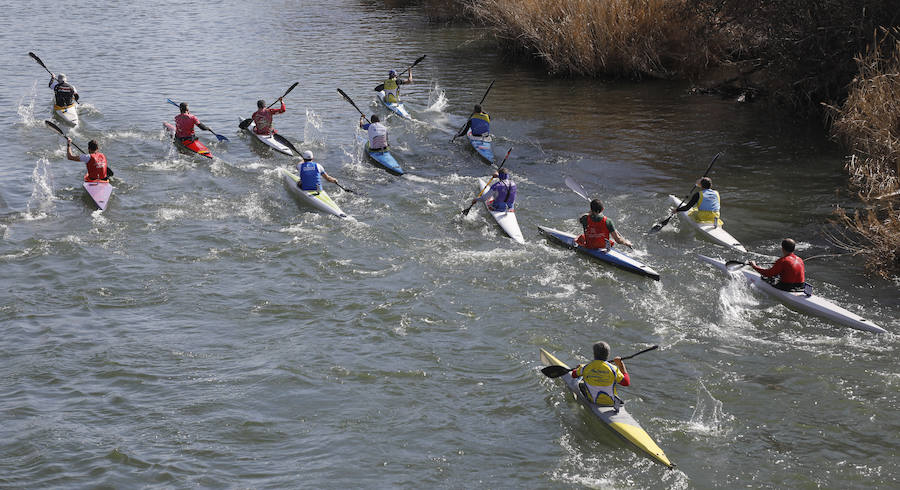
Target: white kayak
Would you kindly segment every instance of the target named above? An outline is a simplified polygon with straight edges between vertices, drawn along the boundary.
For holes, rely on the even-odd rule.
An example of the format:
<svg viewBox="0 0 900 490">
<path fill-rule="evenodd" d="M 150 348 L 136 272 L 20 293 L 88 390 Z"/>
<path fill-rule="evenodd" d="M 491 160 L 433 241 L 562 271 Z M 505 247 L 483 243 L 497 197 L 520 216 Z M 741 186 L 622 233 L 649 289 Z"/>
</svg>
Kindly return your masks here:
<svg viewBox="0 0 900 490">
<path fill-rule="evenodd" d="M 248 133 L 257 141 L 277 152 L 290 156 L 295 156 L 295 153 L 290 142 L 280 135 L 276 133 L 269 135 L 262 135 L 258 134 L 254 131 L 255 123 L 251 122 L 245 130 Z"/>
<path fill-rule="evenodd" d="M 743 252 L 747 251 L 743 245 L 735 239 L 732 235 L 725 231 L 723 227 L 717 223 L 704 223 L 698 222 L 691 218 L 685 210 L 677 213 L 681 222 L 688 224 L 709 240 L 720 245 Z M 676 207 L 683 203 L 682 199 L 670 194 L 670 198 Z"/>
<path fill-rule="evenodd" d="M 54 104 L 54 113 L 55 117 L 66 124 L 73 127 L 77 125 L 79 121 L 79 117 L 77 111 L 77 104 L 72 104 L 68 106 L 58 106 Z"/>
<path fill-rule="evenodd" d="M 107 179 L 106 181 L 84 181 L 82 185 L 100 210 L 105 210 L 109 199 L 114 188 Z"/>
<path fill-rule="evenodd" d="M 766 282 L 760 274 L 747 265 L 740 269 L 741 275 L 754 286 L 778 300 L 792 310 L 817 316 L 830 320 L 841 325 L 860 330 L 885 334 L 886 330 L 869 320 L 847 310 L 817 295 L 808 295 L 804 292 L 793 292 L 781 290 Z M 700 259 L 724 271 L 728 272 L 724 261 L 697 254 Z"/>
<path fill-rule="evenodd" d="M 578 380 L 567 374 L 561 377 L 574 396 L 598 419 L 610 430 L 640 454 L 648 457 L 654 461 L 671 469 L 676 467 L 667 457 L 663 451 L 650 436 L 628 412 L 622 405 L 617 410 L 611 406 L 600 406 L 594 403 L 585 396 L 578 387 Z M 555 365 L 570 369 L 567 365 L 545 350 L 540 348 L 541 362 L 546 366 Z"/>
<path fill-rule="evenodd" d="M 515 241 L 521 244 L 525 243 L 523 235 L 517 221 L 514 209 L 507 211 L 496 211 L 492 210 L 491 205 L 493 202 L 493 197 L 483 202 L 486 210 L 492 215 L 494 219 L 504 232 Z M 478 177 L 478 185 L 477 190 L 480 191 L 488 184 L 482 179 Z"/>
<path fill-rule="evenodd" d="M 405 119 L 413 119 L 405 108 L 402 102 L 387 102 L 385 98 L 386 94 L 383 90 L 377 93 L 378 100 L 387 108 L 391 111 Z"/>
<path fill-rule="evenodd" d="M 296 198 L 305 204 L 327 214 L 331 214 L 343 218 L 348 217 L 324 190 L 318 191 L 310 191 L 302 190 L 299 186 L 300 178 L 296 175 L 284 169 L 279 169 L 285 186 Z"/>
</svg>

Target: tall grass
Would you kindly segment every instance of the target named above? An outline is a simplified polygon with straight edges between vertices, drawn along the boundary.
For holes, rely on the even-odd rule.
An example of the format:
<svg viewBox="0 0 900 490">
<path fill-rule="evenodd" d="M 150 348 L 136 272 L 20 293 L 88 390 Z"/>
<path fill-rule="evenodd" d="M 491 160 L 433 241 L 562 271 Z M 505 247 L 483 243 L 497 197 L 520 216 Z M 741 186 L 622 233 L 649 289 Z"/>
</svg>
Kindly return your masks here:
<svg viewBox="0 0 900 490">
<path fill-rule="evenodd" d="M 846 167 L 850 175 L 851 185 L 871 207 L 862 213 L 848 214 L 842 210 L 837 211 L 837 222 L 855 235 L 842 234 L 833 238 L 833 242 L 850 251 L 865 256 L 870 270 L 885 276 L 889 273 L 900 273 L 900 213 L 885 195 L 900 201 L 900 194 L 895 193 L 900 186 L 900 29 L 882 29 L 866 53 L 856 57 L 859 73 L 850 85 L 849 95 L 840 108 L 829 107 L 834 120 L 831 130 L 833 136 L 839 139 L 853 151 Z"/>
<path fill-rule="evenodd" d="M 471 0 L 468 6 L 472 17 L 490 25 L 498 39 L 513 51 L 537 57 L 553 74 L 575 75 L 645 77 L 667 77 L 697 73 L 708 66 L 718 55 L 709 37 L 708 24 L 696 14 L 696 9 L 689 8 L 689 0 Z"/>
</svg>

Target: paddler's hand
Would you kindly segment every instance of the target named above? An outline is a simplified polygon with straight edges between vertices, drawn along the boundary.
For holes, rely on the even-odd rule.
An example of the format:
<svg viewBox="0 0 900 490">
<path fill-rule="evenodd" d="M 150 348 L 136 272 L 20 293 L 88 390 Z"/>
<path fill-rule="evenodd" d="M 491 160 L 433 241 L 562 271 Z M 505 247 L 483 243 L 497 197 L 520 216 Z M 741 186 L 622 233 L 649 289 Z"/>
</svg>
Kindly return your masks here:
<svg viewBox="0 0 900 490">
<path fill-rule="evenodd" d="M 627 240 L 623 240 L 622 243 L 630 248 L 633 248 L 633 244 L 631 242 Z"/>
<path fill-rule="evenodd" d="M 72 141 L 70 137 L 66 137 L 67 143 L 67 145 L 71 145 Z"/>
<path fill-rule="evenodd" d="M 757 263 L 756 265 L 755 261 L 752 260 L 748 262 L 748 266 L 749 265 L 754 268 L 758 267 L 757 266 Z"/>
</svg>

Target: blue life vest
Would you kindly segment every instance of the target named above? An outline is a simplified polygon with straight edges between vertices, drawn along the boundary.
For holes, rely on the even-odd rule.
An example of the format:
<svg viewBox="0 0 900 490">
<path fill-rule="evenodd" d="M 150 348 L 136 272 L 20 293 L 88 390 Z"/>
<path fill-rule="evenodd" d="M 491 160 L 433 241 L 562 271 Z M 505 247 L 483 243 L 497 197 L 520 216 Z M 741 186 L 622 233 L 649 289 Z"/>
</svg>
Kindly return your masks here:
<svg viewBox="0 0 900 490">
<path fill-rule="evenodd" d="M 317 163 L 313 161 L 305 161 L 297 165 L 301 181 L 301 189 L 309 191 L 319 190 L 321 185 L 320 176 Z"/>
<path fill-rule="evenodd" d="M 484 113 L 476 113 L 471 117 L 470 121 L 472 134 L 476 136 L 484 135 L 490 133 L 490 118 L 488 114 Z"/>
<path fill-rule="evenodd" d="M 492 186 L 492 190 L 496 191 L 496 197 L 493 204 L 496 205 L 500 203 L 505 203 L 508 208 L 513 208 L 517 191 L 517 187 L 515 183 L 508 179 L 498 181 Z"/>
</svg>

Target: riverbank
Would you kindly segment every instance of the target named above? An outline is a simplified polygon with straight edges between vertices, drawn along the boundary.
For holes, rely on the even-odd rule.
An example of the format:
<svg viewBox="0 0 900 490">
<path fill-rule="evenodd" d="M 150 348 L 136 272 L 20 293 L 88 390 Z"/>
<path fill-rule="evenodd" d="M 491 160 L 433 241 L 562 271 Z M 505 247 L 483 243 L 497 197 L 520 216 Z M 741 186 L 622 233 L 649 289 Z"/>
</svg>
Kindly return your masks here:
<svg viewBox="0 0 900 490">
<path fill-rule="evenodd" d="M 755 101 L 769 105 L 780 117 L 821 118 L 827 131 L 851 152 L 847 165 L 851 188 L 869 209 L 856 219 L 839 209 L 838 218 L 848 236 L 834 243 L 850 252 L 866 256 L 868 271 L 885 276 L 900 274 L 900 228 L 889 224 L 900 221 L 895 208 L 900 170 L 896 98 L 890 96 L 897 81 L 896 34 L 881 28 L 897 22 L 893 2 L 880 0 L 852 3 L 826 0 L 785 2 L 679 0 L 612 0 L 603 2 L 518 0 L 458 0 L 454 2 L 425 2 L 428 18 L 442 22 L 463 20 L 488 27 L 503 51 L 540 64 L 555 76 L 686 79 L 695 82 L 697 92 L 718 94 L 740 102 Z M 882 32 L 882 41 L 874 44 L 876 32 Z M 880 46 L 863 56 L 869 45 Z"/>
</svg>

